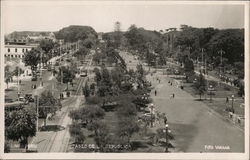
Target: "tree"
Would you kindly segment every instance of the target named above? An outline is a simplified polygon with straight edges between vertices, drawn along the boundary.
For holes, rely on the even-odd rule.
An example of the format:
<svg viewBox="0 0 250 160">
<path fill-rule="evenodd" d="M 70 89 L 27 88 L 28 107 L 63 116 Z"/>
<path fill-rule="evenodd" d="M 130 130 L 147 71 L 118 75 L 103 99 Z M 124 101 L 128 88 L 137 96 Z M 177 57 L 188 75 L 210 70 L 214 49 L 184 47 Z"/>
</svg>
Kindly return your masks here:
<svg viewBox="0 0 250 160">
<path fill-rule="evenodd" d="M 111 77 L 109 72 L 107 68 L 103 66 L 102 65 L 101 71 L 102 77 L 102 81 L 103 85 L 108 86 L 106 87 L 111 87 L 112 86 Z"/>
<path fill-rule="evenodd" d="M 55 34 L 56 38 L 59 39 L 64 39 L 65 42 L 75 42 L 79 40 L 83 40 L 83 41 L 88 38 L 90 38 L 96 40 L 97 36 L 97 34 L 95 30 L 92 27 L 88 26 L 71 25 L 71 26 L 63 28 L 57 32 Z"/>
<path fill-rule="evenodd" d="M 23 109 L 18 111 L 14 111 L 11 113 L 5 114 L 5 134 L 8 139 L 12 140 L 16 140 L 20 142 L 20 147 L 22 148 L 26 148 L 28 143 L 28 137 L 32 137 L 36 135 L 36 114 L 34 109 L 29 108 L 25 108 Z"/>
<path fill-rule="evenodd" d="M 244 62 L 235 62 L 234 65 L 235 69 L 235 73 L 238 74 L 238 78 L 241 79 L 245 78 L 244 77 Z"/>
<path fill-rule="evenodd" d="M 69 68 L 70 67 L 63 67 L 65 66 L 59 68 L 59 73 L 56 78 L 57 78 L 57 79 L 59 82 L 63 81 L 62 82 L 67 84 L 67 91 L 68 89 L 68 83 L 73 81 L 73 80 L 75 77 L 75 71 Z"/>
<path fill-rule="evenodd" d="M 5 83 L 7 84 L 7 90 L 8 88 L 8 84 L 12 78 L 12 74 L 10 70 L 10 66 L 8 65 L 6 65 L 4 69 L 5 74 L 4 72 Z"/>
<path fill-rule="evenodd" d="M 71 111 L 69 115 L 73 120 L 83 122 L 87 124 L 87 129 L 94 132 L 95 137 L 94 138 L 98 146 L 101 148 L 103 147 L 103 142 L 105 139 L 105 134 L 106 136 L 108 132 L 105 132 L 104 128 L 105 129 L 106 129 L 105 125 L 102 121 L 101 123 L 101 119 L 103 119 L 105 114 L 104 110 L 98 106 L 89 106 L 89 105 L 76 110 Z M 75 129 L 75 127 L 71 129 L 73 134 L 73 130 L 76 130 L 77 133 L 75 134 L 80 134 L 80 131 Z"/>
<path fill-rule="evenodd" d="M 95 135 L 94 139 L 101 152 L 102 152 L 106 151 L 104 150 L 106 145 L 106 143 L 107 145 L 110 139 L 109 134 L 108 135 L 109 131 L 107 125 L 108 124 L 106 124 L 102 121 L 95 121 L 86 127 L 89 128 L 87 129 L 94 131 Z"/>
<path fill-rule="evenodd" d="M 33 49 L 29 51 L 30 52 L 25 53 L 25 55 L 24 59 L 25 65 L 31 66 L 31 70 L 33 71 L 35 70 L 37 66 L 40 61 L 40 51 L 37 50 L 37 49 Z"/>
<path fill-rule="evenodd" d="M 104 110 L 98 106 L 89 106 L 88 104 L 88 106 L 80 108 L 80 109 L 75 110 L 70 113 L 70 117 L 74 120 L 81 120 L 83 122 L 91 123 L 96 120 L 99 120 L 103 118 L 105 114 Z"/>
<path fill-rule="evenodd" d="M 85 56 L 89 53 L 89 48 L 88 50 L 85 46 L 81 46 L 78 51 L 74 53 L 74 56 L 81 60 L 84 60 Z"/>
<path fill-rule="evenodd" d="M 245 92 L 244 89 L 244 85 L 242 83 L 239 88 L 238 95 L 242 97 L 245 93 L 243 92 Z"/>
<path fill-rule="evenodd" d="M 197 89 L 200 96 L 200 101 L 201 99 L 201 95 L 203 95 L 205 93 L 206 89 L 206 81 L 202 73 L 200 72 L 199 76 L 194 85 L 195 85 L 196 90 Z"/>
<path fill-rule="evenodd" d="M 95 73 L 95 79 L 97 83 L 97 86 L 99 84 L 102 79 L 101 73 L 99 69 L 98 68 L 94 68 L 93 72 Z"/>
<path fill-rule="evenodd" d="M 77 123 L 72 123 L 74 124 L 70 125 L 69 130 L 71 136 L 75 138 L 75 142 L 82 144 L 85 140 L 86 138 L 84 134 L 84 132 L 81 128 L 81 125 Z"/>
<path fill-rule="evenodd" d="M 83 89 L 83 94 L 86 96 L 84 97 L 89 97 L 90 95 L 90 89 L 87 82 L 86 81 L 84 88 Z"/>
<path fill-rule="evenodd" d="M 184 62 L 184 71 L 186 76 L 186 80 L 189 81 L 190 81 L 190 78 L 194 76 L 195 72 L 194 74 L 194 65 L 192 60 L 186 57 L 185 61 Z"/>
<path fill-rule="evenodd" d="M 39 47 L 44 51 L 46 56 L 49 58 L 53 57 L 51 56 L 53 55 L 49 54 L 50 52 L 53 48 L 55 44 L 54 43 L 51 39 L 42 39 L 40 42 Z"/>
<path fill-rule="evenodd" d="M 39 99 L 39 115 L 43 117 L 44 119 L 44 126 L 46 126 L 46 121 L 48 114 L 52 114 L 52 116 L 55 115 L 55 114 L 59 107 L 59 103 L 55 97 L 53 95 L 51 91 L 44 91 L 41 95 Z"/>
<path fill-rule="evenodd" d="M 136 121 L 135 117 L 133 117 L 129 116 L 131 117 L 123 117 L 119 119 L 118 123 L 118 127 L 119 127 L 117 132 L 118 136 L 122 137 L 120 138 L 124 138 L 126 139 L 128 144 L 130 144 L 130 139 L 131 137 L 134 133 L 139 131 L 139 127 Z"/>
</svg>

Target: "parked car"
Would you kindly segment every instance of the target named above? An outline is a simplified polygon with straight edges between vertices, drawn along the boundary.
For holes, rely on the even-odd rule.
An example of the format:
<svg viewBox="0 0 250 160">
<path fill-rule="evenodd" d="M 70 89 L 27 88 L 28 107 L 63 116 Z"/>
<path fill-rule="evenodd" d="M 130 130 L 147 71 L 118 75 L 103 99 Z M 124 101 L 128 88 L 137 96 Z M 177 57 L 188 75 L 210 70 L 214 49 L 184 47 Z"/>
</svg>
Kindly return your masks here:
<svg viewBox="0 0 250 160">
<path fill-rule="evenodd" d="M 34 97 L 33 99 L 32 94 L 25 94 L 25 97 L 24 98 L 30 102 L 34 102 Z"/>
<path fill-rule="evenodd" d="M 37 76 L 33 76 L 31 80 L 33 81 L 37 81 Z"/>
</svg>

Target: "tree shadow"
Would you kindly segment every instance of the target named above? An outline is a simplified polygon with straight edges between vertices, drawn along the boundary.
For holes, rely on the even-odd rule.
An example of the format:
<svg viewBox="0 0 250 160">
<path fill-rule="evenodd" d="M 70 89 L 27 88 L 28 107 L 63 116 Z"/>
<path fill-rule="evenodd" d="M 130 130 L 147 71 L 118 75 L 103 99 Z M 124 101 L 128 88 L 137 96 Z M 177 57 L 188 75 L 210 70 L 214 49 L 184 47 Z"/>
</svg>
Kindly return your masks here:
<svg viewBox="0 0 250 160">
<path fill-rule="evenodd" d="M 168 146 L 166 147 L 170 148 L 175 148 L 172 144 L 171 142 L 166 143 L 165 141 L 160 141 L 159 144 L 159 146 L 164 147 Z"/>
<path fill-rule="evenodd" d="M 10 91 L 14 91 L 14 88 L 9 88 L 4 90 L 7 92 Z"/>
<path fill-rule="evenodd" d="M 133 141 L 129 144 L 131 144 L 131 149 L 134 150 L 138 149 L 139 148 L 148 148 L 148 146 L 146 142 L 138 141 Z"/>
<path fill-rule="evenodd" d="M 58 125 L 48 125 L 40 127 L 40 130 L 41 132 L 46 131 L 54 131 L 55 132 L 60 131 L 65 129 L 65 127 Z"/>
<path fill-rule="evenodd" d="M 194 101 L 206 101 L 206 99 L 194 99 Z"/>
</svg>

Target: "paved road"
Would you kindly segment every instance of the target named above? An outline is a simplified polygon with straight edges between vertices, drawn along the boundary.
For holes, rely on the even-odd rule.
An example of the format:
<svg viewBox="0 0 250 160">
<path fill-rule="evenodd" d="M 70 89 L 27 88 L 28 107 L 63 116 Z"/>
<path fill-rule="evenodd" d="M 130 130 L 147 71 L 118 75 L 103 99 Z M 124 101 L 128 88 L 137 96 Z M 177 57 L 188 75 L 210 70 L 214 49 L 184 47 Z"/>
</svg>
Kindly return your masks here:
<svg viewBox="0 0 250 160">
<path fill-rule="evenodd" d="M 147 76 L 148 80 L 152 81 L 153 86 L 155 86 L 158 92 L 157 97 L 153 94 L 154 90 L 151 95 L 153 99 L 157 109 L 162 112 L 167 114 L 168 119 L 170 128 L 175 136 L 175 140 L 173 142 L 177 152 L 244 152 L 244 135 L 243 131 L 231 124 L 222 119 L 219 115 L 207 107 L 204 103 L 197 101 L 188 93 L 178 88 L 169 85 L 168 82 L 171 79 L 165 75 L 159 74 L 161 73 L 157 73 L 153 76 Z M 133 58 L 132 56 L 124 56 L 124 52 L 122 54 L 129 67 L 135 68 L 137 62 Z M 170 100 L 170 95 L 174 93 L 176 98 Z M 155 80 L 156 75 L 161 79 L 161 83 Z"/>
<path fill-rule="evenodd" d="M 81 102 L 84 98 L 81 93 L 82 93 L 82 86 L 87 80 L 87 78 L 81 78 L 76 92 L 76 96 L 72 97 L 68 100 L 72 102 L 72 103 L 69 104 L 64 112 L 65 112 L 59 123 L 60 126 L 64 129 L 55 133 L 50 140 L 46 148 L 45 147 L 45 152 L 66 152 L 68 147 L 70 136 L 69 129 L 69 125 L 72 124 L 72 121 L 69 115 L 70 110 L 73 110 L 80 107 Z M 88 73 L 89 71 L 89 67 L 91 66 L 93 57 L 89 57 L 90 59 L 89 63 L 86 66 Z"/>
<path fill-rule="evenodd" d="M 71 118 L 67 115 L 69 115 L 69 111 L 75 109 L 79 107 L 80 103 L 83 98 L 83 96 L 74 96 L 76 97 L 72 97 L 72 102 L 67 108 L 64 115 L 61 120 L 60 123 L 60 125 L 63 129 L 59 131 L 56 132 L 51 138 L 44 152 L 64 152 L 64 154 L 67 150 L 68 145 L 70 137 L 69 128 L 69 126 L 72 122 Z"/>
</svg>

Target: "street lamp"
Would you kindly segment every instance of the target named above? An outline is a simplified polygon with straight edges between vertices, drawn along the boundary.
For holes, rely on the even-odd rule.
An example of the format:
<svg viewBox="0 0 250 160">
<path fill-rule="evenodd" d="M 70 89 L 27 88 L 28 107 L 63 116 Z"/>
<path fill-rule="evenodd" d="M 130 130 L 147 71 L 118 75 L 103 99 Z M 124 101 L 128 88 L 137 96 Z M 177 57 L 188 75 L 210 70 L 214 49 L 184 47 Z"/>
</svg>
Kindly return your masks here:
<svg viewBox="0 0 250 160">
<path fill-rule="evenodd" d="M 234 95 L 232 95 L 232 111 L 234 114 L 234 109 L 233 105 L 234 101 Z"/>
<path fill-rule="evenodd" d="M 220 74 L 221 76 L 222 68 L 222 55 L 225 54 L 225 53 L 226 52 L 221 49 L 222 50 L 218 51 L 218 54 L 220 54 Z"/>
<path fill-rule="evenodd" d="M 188 53 L 188 57 L 190 60 L 191 51 L 192 47 L 190 46 L 187 48 L 189 52 Z"/>
<path fill-rule="evenodd" d="M 166 147 L 165 152 L 168 152 L 168 132 L 169 134 L 168 126 L 169 128 L 168 124 L 165 125 L 165 129 L 166 143 Z"/>
<path fill-rule="evenodd" d="M 209 86 L 210 96 L 210 104 L 212 101 L 212 94 L 213 86 L 211 85 Z"/>
<path fill-rule="evenodd" d="M 153 127 L 153 112 L 154 104 L 152 103 L 150 104 L 151 114 L 151 127 Z"/>
<path fill-rule="evenodd" d="M 36 128 L 36 132 L 40 131 L 39 130 L 39 122 L 38 124 L 39 120 L 39 97 L 38 93 L 35 93 L 35 97 L 34 95 L 35 99 L 36 105 L 36 116 L 37 118 L 36 123 L 37 121 Z"/>
</svg>

